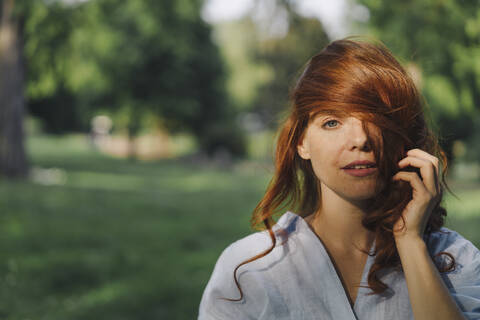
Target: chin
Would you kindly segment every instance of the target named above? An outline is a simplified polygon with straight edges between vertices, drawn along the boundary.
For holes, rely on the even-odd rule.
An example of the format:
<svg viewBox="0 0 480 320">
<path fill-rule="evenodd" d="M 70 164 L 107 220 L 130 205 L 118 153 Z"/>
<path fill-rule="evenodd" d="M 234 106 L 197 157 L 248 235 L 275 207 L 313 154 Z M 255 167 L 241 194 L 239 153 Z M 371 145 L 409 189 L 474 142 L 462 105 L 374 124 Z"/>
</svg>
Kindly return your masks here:
<svg viewBox="0 0 480 320">
<path fill-rule="evenodd" d="M 337 192 L 337 194 L 338 194 L 344 198 L 347 198 L 353 200 L 366 200 L 375 197 L 375 193 L 367 190 L 358 191 L 342 190 L 341 192 Z"/>
<path fill-rule="evenodd" d="M 379 182 L 377 179 L 371 179 L 360 181 L 355 181 L 352 183 L 351 181 L 343 180 L 343 181 L 332 179 L 333 183 L 329 183 L 330 181 L 323 182 L 321 188 L 325 188 L 329 189 L 341 197 L 350 201 L 365 201 L 373 198 L 378 195 L 378 191 L 376 187 Z"/>
<path fill-rule="evenodd" d="M 363 201 L 370 200 L 374 198 L 376 194 L 361 194 L 363 195 L 358 195 L 350 196 L 349 199 L 353 201 Z"/>
<path fill-rule="evenodd" d="M 343 195 L 343 197 L 352 201 L 363 201 L 368 200 L 374 198 L 377 194 L 375 190 L 374 186 L 366 186 L 360 190 L 344 190 L 342 197 Z"/>
</svg>

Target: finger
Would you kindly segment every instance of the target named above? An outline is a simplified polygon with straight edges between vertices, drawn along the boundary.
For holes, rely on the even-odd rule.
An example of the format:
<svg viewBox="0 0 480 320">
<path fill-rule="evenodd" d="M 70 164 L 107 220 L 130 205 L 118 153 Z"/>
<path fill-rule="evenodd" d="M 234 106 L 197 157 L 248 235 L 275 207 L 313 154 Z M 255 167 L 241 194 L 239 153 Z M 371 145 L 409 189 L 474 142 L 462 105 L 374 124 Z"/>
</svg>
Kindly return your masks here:
<svg viewBox="0 0 480 320">
<path fill-rule="evenodd" d="M 409 156 L 398 162 L 399 168 L 405 168 L 403 167 L 411 166 L 419 168 L 424 183 L 426 187 L 430 192 L 431 194 L 436 195 L 439 193 L 440 188 L 438 184 L 438 174 L 436 169 L 433 163 L 429 160 L 422 159 L 415 157 Z"/>
<path fill-rule="evenodd" d="M 412 172 L 410 172 L 400 171 L 391 178 L 395 181 L 398 180 L 403 180 L 409 182 L 412 187 L 414 191 L 420 194 L 430 194 L 430 192 L 429 192 L 420 178 L 416 173 Z"/>
<path fill-rule="evenodd" d="M 412 149 L 408 151 L 407 152 L 407 156 L 413 156 L 419 158 L 427 159 L 431 161 L 435 167 L 437 172 L 437 176 L 439 173 L 439 162 L 438 158 L 420 149 L 416 148 L 417 149 Z"/>
</svg>

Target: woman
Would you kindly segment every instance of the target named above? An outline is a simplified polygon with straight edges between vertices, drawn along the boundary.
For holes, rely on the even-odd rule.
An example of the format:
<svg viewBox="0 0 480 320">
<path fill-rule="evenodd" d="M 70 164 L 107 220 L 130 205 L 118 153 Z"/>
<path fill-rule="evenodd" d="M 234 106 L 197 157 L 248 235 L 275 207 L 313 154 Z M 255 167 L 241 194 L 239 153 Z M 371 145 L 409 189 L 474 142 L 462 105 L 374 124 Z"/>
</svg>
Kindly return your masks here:
<svg viewBox="0 0 480 320">
<path fill-rule="evenodd" d="M 480 252 L 474 245 L 454 231 L 442 227 L 447 212 L 440 205 L 445 184 L 446 158 L 426 124 L 419 95 L 411 79 L 385 46 L 350 40 L 341 40 L 333 42 L 310 60 L 292 92 L 292 110 L 279 135 L 276 153 L 276 173 L 266 193 L 253 213 L 252 225 L 263 224 L 267 230 L 253 234 L 230 245 L 219 258 L 201 301 L 199 319 L 449 319 L 480 319 Z M 275 224 L 271 216 L 286 207 L 296 212 L 286 211 Z"/>
</svg>

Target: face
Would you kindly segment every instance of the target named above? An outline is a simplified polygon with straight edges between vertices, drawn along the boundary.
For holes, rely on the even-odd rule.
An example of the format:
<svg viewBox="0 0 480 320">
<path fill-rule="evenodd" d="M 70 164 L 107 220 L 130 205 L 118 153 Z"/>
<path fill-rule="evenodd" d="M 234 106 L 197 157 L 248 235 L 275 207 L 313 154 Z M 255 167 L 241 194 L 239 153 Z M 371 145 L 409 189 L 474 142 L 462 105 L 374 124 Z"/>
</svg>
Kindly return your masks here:
<svg viewBox="0 0 480 320">
<path fill-rule="evenodd" d="M 346 200 L 355 201 L 367 200 L 375 196 L 375 189 L 378 178 L 378 168 L 346 168 L 353 162 L 366 160 L 375 164 L 375 157 L 367 136 L 362 126 L 362 121 L 353 116 L 341 117 L 326 115 L 319 115 L 308 125 L 303 139 L 297 147 L 298 153 L 303 159 L 310 160 L 314 171 L 321 184 L 322 197 L 327 189 L 335 193 Z M 375 126 L 370 123 L 368 128 L 372 134 L 378 137 L 381 131 Z"/>
</svg>

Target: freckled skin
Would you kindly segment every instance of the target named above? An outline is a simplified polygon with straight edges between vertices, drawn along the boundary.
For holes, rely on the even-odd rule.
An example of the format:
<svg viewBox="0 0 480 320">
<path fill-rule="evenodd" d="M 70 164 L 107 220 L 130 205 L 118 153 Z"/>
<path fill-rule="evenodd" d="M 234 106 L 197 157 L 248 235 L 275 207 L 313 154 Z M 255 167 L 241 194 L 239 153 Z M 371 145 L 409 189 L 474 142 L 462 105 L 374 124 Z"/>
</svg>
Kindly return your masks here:
<svg viewBox="0 0 480 320">
<path fill-rule="evenodd" d="M 310 159 L 315 174 L 321 183 L 322 197 L 332 192 L 347 200 L 354 201 L 360 201 L 369 199 L 375 196 L 375 186 L 377 182 L 378 172 L 366 177 L 357 177 L 349 175 L 341 168 L 356 160 L 367 160 L 375 162 L 374 152 L 368 144 L 368 138 L 362 126 L 362 121 L 354 117 L 341 118 L 324 115 L 318 117 L 308 126 L 303 139 L 298 147 L 298 153 L 304 159 Z M 370 124 L 372 134 L 379 135 L 381 131 L 376 127 Z"/>
</svg>

